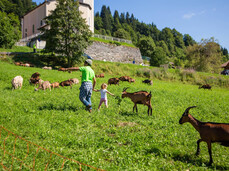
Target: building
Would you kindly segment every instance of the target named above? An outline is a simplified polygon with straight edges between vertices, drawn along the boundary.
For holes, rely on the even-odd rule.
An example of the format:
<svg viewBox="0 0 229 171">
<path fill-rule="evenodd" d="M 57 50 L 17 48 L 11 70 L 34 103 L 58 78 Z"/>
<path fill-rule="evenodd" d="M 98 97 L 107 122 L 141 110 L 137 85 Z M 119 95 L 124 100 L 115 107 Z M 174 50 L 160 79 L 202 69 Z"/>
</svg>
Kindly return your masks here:
<svg viewBox="0 0 229 171">
<path fill-rule="evenodd" d="M 30 38 L 30 39 L 35 37 L 40 34 L 39 28 L 47 26 L 46 25 L 43 19 L 49 15 L 50 15 L 51 11 L 55 9 L 56 7 L 56 0 L 45 0 L 44 2 L 24 15 L 21 20 L 21 25 L 22 39 Z M 83 13 L 81 17 L 85 18 L 87 23 L 88 23 L 90 29 L 94 34 L 94 0 L 79 0 L 79 10 Z"/>
</svg>

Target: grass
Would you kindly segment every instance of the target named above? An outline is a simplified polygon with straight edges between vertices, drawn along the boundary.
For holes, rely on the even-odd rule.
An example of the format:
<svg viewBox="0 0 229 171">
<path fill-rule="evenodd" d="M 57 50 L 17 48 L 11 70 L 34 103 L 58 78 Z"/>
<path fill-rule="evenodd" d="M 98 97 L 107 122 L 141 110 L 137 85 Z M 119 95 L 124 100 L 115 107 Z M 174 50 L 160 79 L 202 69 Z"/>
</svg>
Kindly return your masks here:
<svg viewBox="0 0 229 171">
<path fill-rule="evenodd" d="M 122 45 L 123 46 L 133 47 L 136 48 L 136 46 L 135 45 L 123 42 L 114 41 L 102 39 L 102 38 L 91 37 L 91 40 L 95 41 L 104 42 L 102 43 L 116 44 L 118 46 Z"/>
<path fill-rule="evenodd" d="M 10 49 L 8 49 L 0 48 L 0 52 L 33 52 L 33 48 L 31 48 L 27 46 L 14 46 Z"/>
<path fill-rule="evenodd" d="M 69 87 L 62 87 L 51 91 L 34 91 L 34 87 L 30 85 L 28 80 L 33 73 L 40 72 L 42 80 L 49 80 L 50 82 L 61 81 L 71 78 L 76 78 L 80 79 L 81 72 L 66 73 L 55 70 L 43 70 L 39 68 L 28 68 L 14 65 L 0 61 L 0 105 L 1 111 L 0 120 L 0 124 L 9 130 L 22 137 L 45 148 L 69 158 L 106 170 L 223 170 L 229 170 L 227 148 L 213 143 L 213 158 L 214 162 L 211 167 L 206 166 L 209 160 L 206 143 L 201 143 L 201 152 L 199 157 L 195 157 L 196 143 L 199 137 L 198 132 L 189 124 L 179 125 L 178 121 L 186 108 L 190 106 L 197 105 L 198 107 L 189 111 L 196 118 L 202 121 L 229 122 L 229 108 L 228 104 L 229 94 L 228 89 L 217 87 L 211 91 L 200 89 L 195 85 L 185 84 L 178 82 L 168 82 L 156 79 L 155 78 L 153 87 L 140 82 L 145 78 L 135 76 L 136 81 L 135 85 L 124 82 L 118 86 L 110 85 L 107 90 L 120 97 L 123 87 L 130 87 L 127 91 L 132 92 L 140 90 L 152 91 L 152 98 L 153 116 L 147 116 L 147 106 L 138 105 L 139 114 L 132 113 L 133 103 L 128 99 L 123 99 L 120 105 L 114 97 L 108 95 L 108 101 L 109 107 L 107 110 L 103 105 L 99 113 L 97 110 L 100 98 L 100 93 L 93 92 L 92 100 L 93 104 L 93 113 L 86 112 L 84 107 L 79 99 L 79 89 L 80 85 L 74 85 L 72 89 Z M 126 70 L 133 67 L 133 70 L 138 69 L 136 65 L 113 64 L 114 71 L 119 67 L 121 72 L 115 72 L 109 74 L 109 68 L 112 64 L 102 65 L 102 63 L 95 61 L 94 68 L 97 74 L 104 70 L 108 70 L 104 78 L 98 78 L 96 88 L 99 89 L 101 84 L 106 81 L 111 77 L 118 77 L 128 72 Z M 49 155 L 41 150 L 37 155 L 36 160 L 36 170 L 43 170 L 45 161 L 49 159 Z M 11 91 L 11 80 L 17 75 L 21 75 L 24 79 L 23 88 L 20 90 Z M 25 157 L 26 149 L 26 144 L 17 139 L 16 154 L 21 158 Z M 57 170 L 63 162 L 59 159 L 53 159 L 48 170 Z M 30 148 L 31 153 L 26 162 L 31 164 L 30 158 L 33 159 L 36 149 Z M 4 138 L 7 137 L 7 133 L 3 132 L 0 140 L 2 148 Z M 74 170 L 70 163 L 65 166 L 64 170 Z M 6 143 L 14 142 L 14 140 L 7 139 Z M 5 157 L 3 162 L 7 164 L 7 157 Z M 9 145 L 8 150 L 12 150 L 12 146 Z M 25 150 L 23 153 L 19 148 Z M 15 161 L 15 168 L 18 167 Z M 13 159 L 9 159 L 9 164 Z M 98 64 L 101 68 L 97 68 Z M 1 148 L 0 153 L 3 154 Z"/>
</svg>

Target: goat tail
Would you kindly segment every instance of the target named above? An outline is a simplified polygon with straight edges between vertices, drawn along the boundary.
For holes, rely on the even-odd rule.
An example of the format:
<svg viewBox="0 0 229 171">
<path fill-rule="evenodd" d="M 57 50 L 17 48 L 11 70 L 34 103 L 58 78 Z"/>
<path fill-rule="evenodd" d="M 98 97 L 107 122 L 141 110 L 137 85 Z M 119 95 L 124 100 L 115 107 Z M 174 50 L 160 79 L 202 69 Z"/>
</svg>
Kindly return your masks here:
<svg viewBox="0 0 229 171">
<path fill-rule="evenodd" d="M 224 146 L 229 147 L 229 141 L 227 142 L 221 142 L 220 145 Z"/>
</svg>

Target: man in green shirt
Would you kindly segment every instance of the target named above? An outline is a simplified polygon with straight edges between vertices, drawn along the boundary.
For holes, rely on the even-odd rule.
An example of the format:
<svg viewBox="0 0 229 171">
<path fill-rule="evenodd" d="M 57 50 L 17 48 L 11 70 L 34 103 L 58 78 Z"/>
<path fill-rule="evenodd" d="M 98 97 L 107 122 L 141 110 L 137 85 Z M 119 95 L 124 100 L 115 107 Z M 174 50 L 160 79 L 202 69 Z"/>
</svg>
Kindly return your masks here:
<svg viewBox="0 0 229 171">
<path fill-rule="evenodd" d="M 37 50 L 36 43 L 33 44 L 33 45 L 34 54 L 35 52 L 36 54 L 36 48 Z"/>
<path fill-rule="evenodd" d="M 92 106 L 91 101 L 92 90 L 94 90 L 96 82 L 96 80 L 94 72 L 91 67 L 92 63 L 92 60 L 88 59 L 84 62 L 84 66 L 82 67 L 77 67 L 76 70 L 78 70 L 82 72 L 81 85 L 80 89 L 80 93 L 79 98 L 81 101 L 86 107 L 89 112 L 93 111 L 92 110 Z"/>
</svg>

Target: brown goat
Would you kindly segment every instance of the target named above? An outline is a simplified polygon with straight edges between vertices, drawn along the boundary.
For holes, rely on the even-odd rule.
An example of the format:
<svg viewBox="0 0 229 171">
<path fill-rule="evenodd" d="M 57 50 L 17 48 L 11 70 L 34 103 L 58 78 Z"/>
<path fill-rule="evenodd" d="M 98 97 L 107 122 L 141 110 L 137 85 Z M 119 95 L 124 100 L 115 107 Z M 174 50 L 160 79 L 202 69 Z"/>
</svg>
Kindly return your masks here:
<svg viewBox="0 0 229 171">
<path fill-rule="evenodd" d="M 229 124 L 225 123 L 219 123 L 207 122 L 203 122 L 199 121 L 192 116 L 189 112 L 190 109 L 195 107 L 197 106 L 191 106 L 193 107 L 188 107 L 183 114 L 180 120 L 179 121 L 180 124 L 187 122 L 191 123 L 195 129 L 199 132 L 201 139 L 200 138 L 197 142 L 197 148 L 196 155 L 199 155 L 200 151 L 199 143 L 203 141 L 206 142 L 208 146 L 208 150 L 210 158 L 209 165 L 210 165 L 213 163 L 211 147 L 211 143 L 217 142 L 224 146 L 229 146 Z"/>
<path fill-rule="evenodd" d="M 64 72 L 69 70 L 66 68 L 59 68 L 58 71 L 63 71 Z"/>
<path fill-rule="evenodd" d="M 95 75 L 96 78 L 104 78 L 104 74 L 102 73 L 98 75 Z"/>
<path fill-rule="evenodd" d="M 69 80 L 65 80 L 67 81 L 62 81 L 60 84 L 60 86 L 64 87 L 65 86 L 70 86 L 72 89 L 72 86 L 73 82 Z"/>
<path fill-rule="evenodd" d="M 37 85 L 39 82 L 40 78 L 40 74 L 37 72 L 33 74 L 32 75 L 29 81 L 31 85 L 32 84 Z"/>
<path fill-rule="evenodd" d="M 148 107 L 148 116 L 151 115 L 152 117 L 152 112 L 151 99 L 152 95 L 151 92 L 149 93 L 146 91 L 140 91 L 132 93 L 130 93 L 126 92 L 127 88 L 124 88 L 123 92 L 122 93 L 122 98 L 123 98 L 127 97 L 131 99 L 131 100 L 134 104 L 133 111 L 133 113 L 135 108 L 136 108 L 136 112 L 138 112 L 137 105 L 137 104 L 141 104 L 149 106 Z"/>
<path fill-rule="evenodd" d="M 202 89 L 207 89 L 211 90 L 211 86 L 209 84 L 205 84 L 201 86 L 199 86 L 199 89 L 204 88 Z"/>
<path fill-rule="evenodd" d="M 129 83 L 135 83 L 135 79 L 131 78 L 129 78 Z"/>
<path fill-rule="evenodd" d="M 108 81 L 108 85 L 115 84 L 115 85 L 118 84 L 119 86 L 119 78 L 110 78 Z"/>
<path fill-rule="evenodd" d="M 129 82 L 130 77 L 128 76 L 121 76 L 119 79 L 119 80 L 124 81 L 128 81 Z"/>
<path fill-rule="evenodd" d="M 54 88 L 59 88 L 59 83 L 57 82 L 55 82 L 51 84 L 51 86 L 54 90 Z"/>
</svg>

